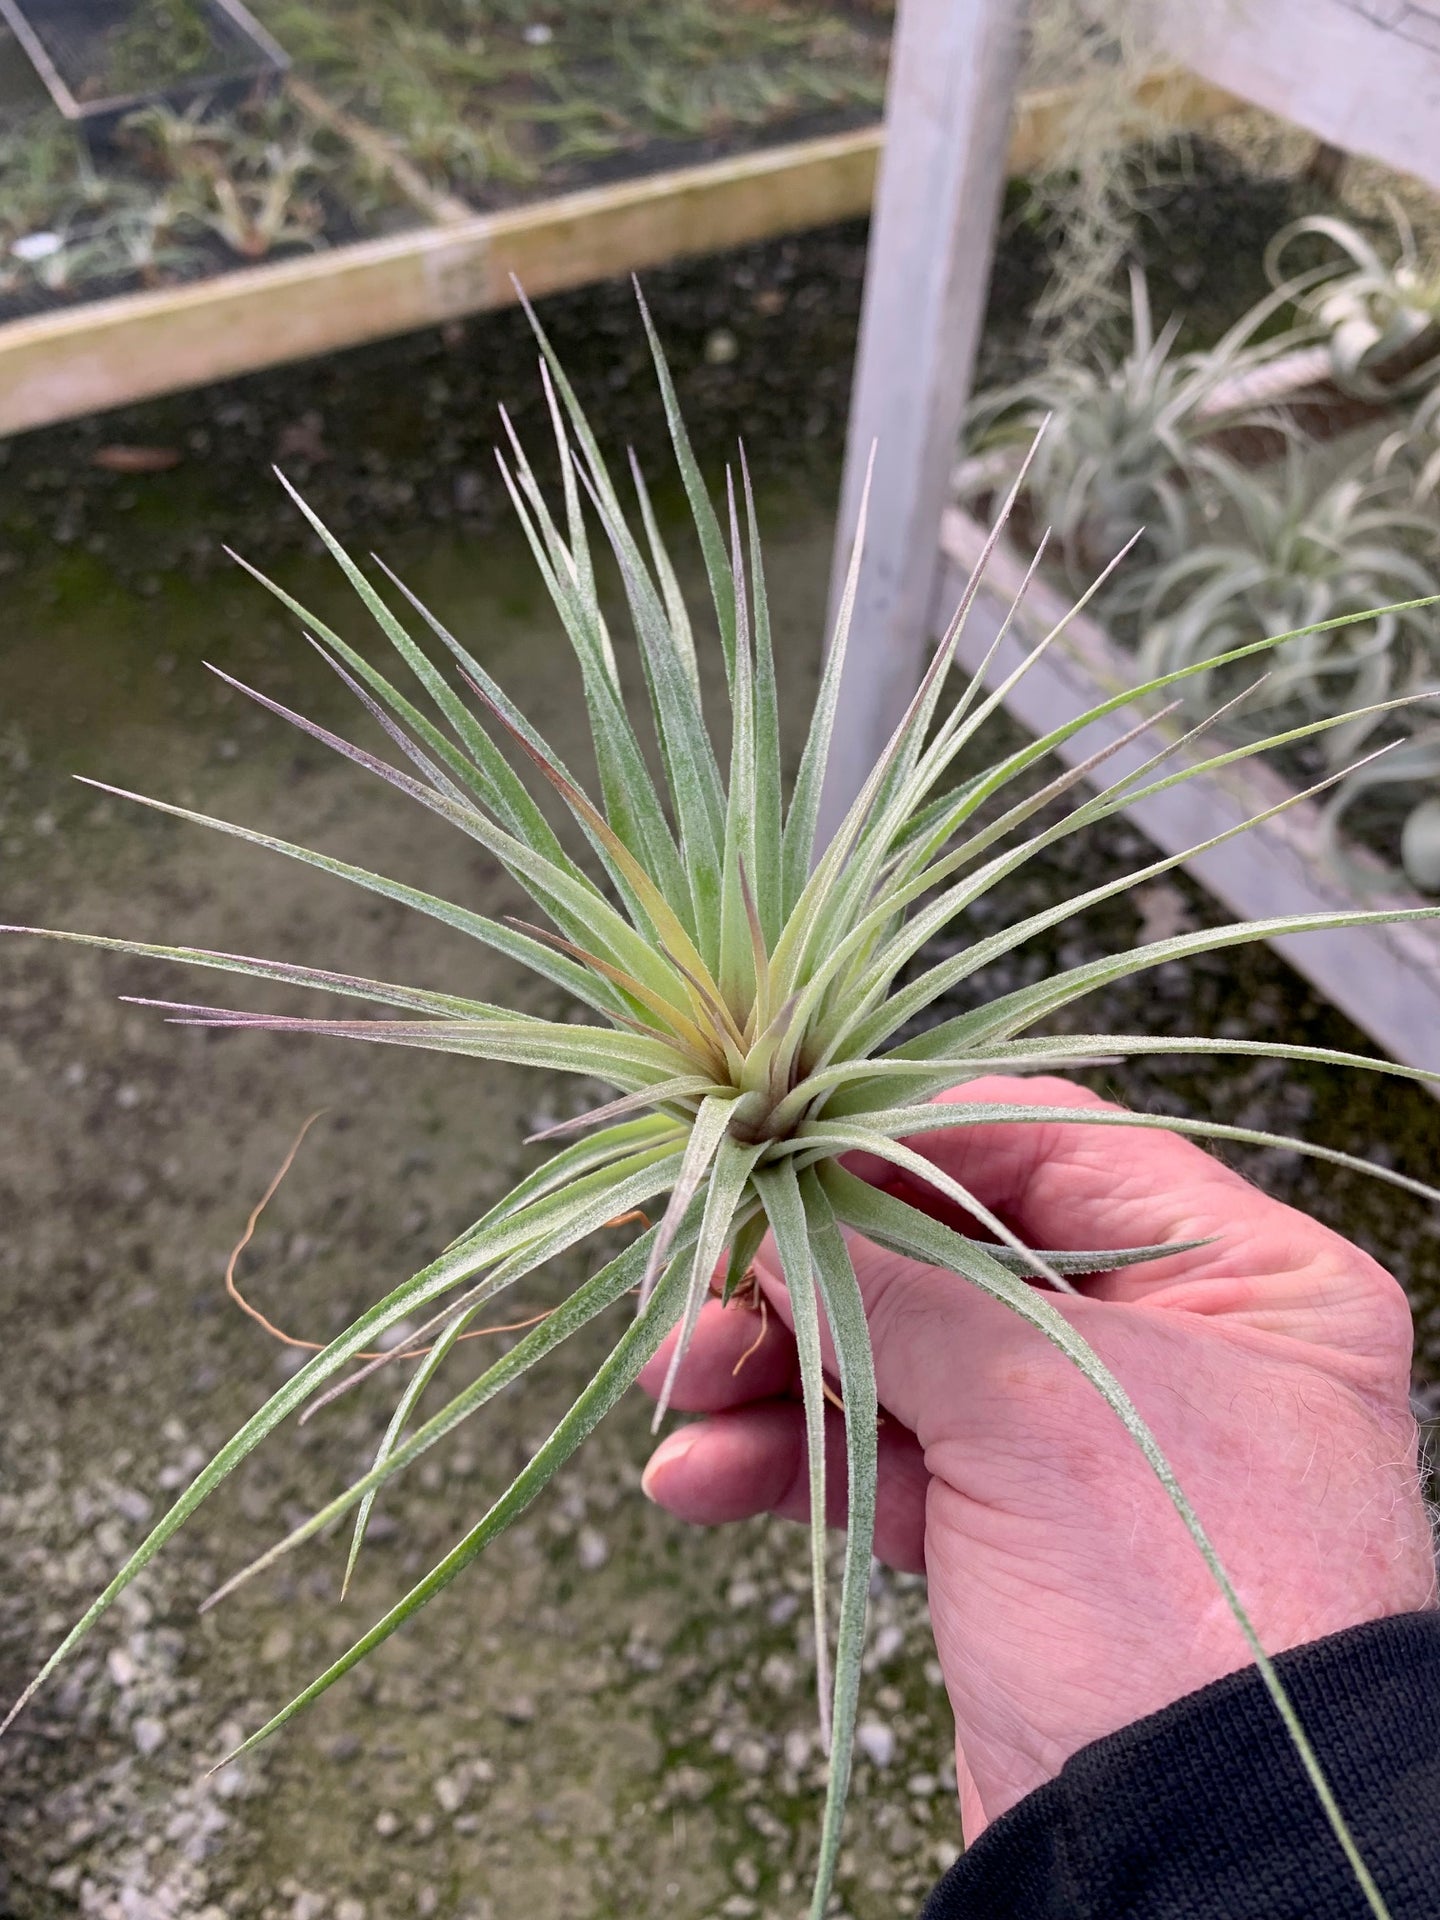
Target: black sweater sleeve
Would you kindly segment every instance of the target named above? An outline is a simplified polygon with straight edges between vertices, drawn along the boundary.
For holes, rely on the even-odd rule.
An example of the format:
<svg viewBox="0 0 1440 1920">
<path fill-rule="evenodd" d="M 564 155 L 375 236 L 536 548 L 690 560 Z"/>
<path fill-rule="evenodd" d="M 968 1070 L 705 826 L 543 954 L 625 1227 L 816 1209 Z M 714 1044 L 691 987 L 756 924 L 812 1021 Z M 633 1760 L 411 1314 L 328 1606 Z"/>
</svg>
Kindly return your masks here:
<svg viewBox="0 0 1440 1920">
<path fill-rule="evenodd" d="M 1232 1675 L 1075 1754 L 1058 1775 L 994 1823 L 956 1864 L 928 1899 L 921 1920 L 1368 1920 L 1371 1911 L 1331 1830 L 1255 1667 Z M 1436 1920 L 1440 1913 L 1440 1612 L 1383 1619 L 1291 1651 L 1275 1662 L 1393 1920 Z"/>
</svg>

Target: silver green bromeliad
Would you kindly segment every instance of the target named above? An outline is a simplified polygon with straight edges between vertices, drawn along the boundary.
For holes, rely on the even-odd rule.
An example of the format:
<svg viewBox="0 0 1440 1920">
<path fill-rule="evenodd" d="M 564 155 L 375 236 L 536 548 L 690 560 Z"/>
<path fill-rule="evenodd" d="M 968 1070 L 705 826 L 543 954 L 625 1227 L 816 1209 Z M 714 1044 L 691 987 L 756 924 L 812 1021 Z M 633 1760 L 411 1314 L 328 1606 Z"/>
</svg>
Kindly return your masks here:
<svg viewBox="0 0 1440 1920">
<path fill-rule="evenodd" d="M 588 1011 L 583 1022 L 550 1021 L 453 995 L 249 957 L 74 934 L 59 937 L 349 996 L 387 1010 L 381 1019 L 310 1021 L 183 1005 L 170 1011 L 201 1024 L 337 1035 L 576 1073 L 614 1087 L 616 1098 L 541 1137 L 575 1136 L 428 1266 L 383 1298 L 289 1380 L 196 1478 L 53 1655 L 15 1712 L 217 1484 L 280 1423 L 355 1376 L 350 1364 L 403 1321 L 435 1343 L 407 1383 L 372 1469 L 237 1580 L 353 1511 L 352 1565 L 378 1488 L 627 1292 L 640 1304 L 600 1368 L 542 1446 L 468 1534 L 358 1642 L 246 1743 L 270 1735 L 388 1637 L 522 1513 L 679 1326 L 658 1422 L 717 1264 L 737 1283 L 769 1230 L 790 1292 L 807 1417 L 819 1706 L 832 1760 L 811 1914 L 821 1916 L 834 1878 L 856 1720 L 876 1493 L 876 1391 L 866 1323 L 843 1228 L 942 1267 L 1003 1301 L 1067 1354 L 1113 1408 L 1162 1483 L 1238 1619 L 1375 1915 L 1385 1910 L 1286 1698 L 1193 1511 L 1126 1392 L 1052 1303 L 1070 1275 L 1154 1257 L 1168 1249 L 1031 1251 L 973 1195 L 903 1143 L 929 1127 L 1046 1121 L 1170 1128 L 1212 1139 L 1280 1144 L 1356 1168 L 1348 1155 L 1240 1127 L 1131 1113 L 937 1102 L 939 1091 L 985 1072 L 1053 1069 L 1148 1052 L 1255 1053 L 1438 1078 L 1356 1055 L 1258 1042 L 1107 1035 L 1027 1037 L 1040 1021 L 1099 986 L 1160 963 L 1281 933 L 1404 917 L 1375 913 L 1315 915 L 1190 933 L 1050 975 L 902 1042 L 899 1032 L 958 983 L 1034 935 L 1179 864 L 1163 858 L 924 964 L 925 943 L 1041 850 L 1189 773 L 1166 769 L 1169 750 L 1087 799 L 1074 770 L 1034 792 L 1014 783 L 1059 742 L 1135 696 L 1121 695 L 956 787 L 946 775 L 1002 700 L 975 677 L 947 704 L 947 677 L 978 576 L 886 750 L 828 846 L 816 847 L 820 792 L 845 659 L 858 547 L 788 806 L 784 801 L 769 613 L 749 475 L 729 486 L 723 523 L 707 496 L 646 314 L 675 450 L 708 575 L 730 701 L 728 769 L 704 719 L 692 626 L 637 472 L 638 534 L 544 334 L 541 373 L 561 458 L 564 509 L 557 523 L 514 436 L 505 481 L 578 661 L 598 763 L 599 797 L 590 797 L 465 647 L 412 600 L 439 647 L 431 658 L 322 524 L 299 503 L 419 688 L 403 693 L 369 659 L 272 586 L 414 770 L 404 772 L 255 694 L 257 699 L 471 836 L 526 889 L 549 928 L 505 924 L 317 852 L 157 801 L 148 802 L 401 902 L 525 964 Z M 415 1425 L 417 1404 L 472 1317 L 506 1288 L 633 1209 L 661 1216 L 443 1409 Z M 622 582 L 645 673 L 664 777 L 653 778 L 625 705 L 596 589 L 587 522 L 601 526 Z M 822 1324 L 836 1353 L 848 1459 L 848 1533 L 838 1607 L 825 1590 Z M 840 1159 L 863 1148 L 924 1179 L 995 1237 L 971 1240 L 846 1173 Z M 569 856 L 521 774 L 556 791 L 590 844 L 589 865 Z M 1216 668 L 1208 658 L 1140 689 L 1152 693 Z M 1418 1181 L 1375 1167 L 1377 1176 L 1440 1200 Z"/>
</svg>

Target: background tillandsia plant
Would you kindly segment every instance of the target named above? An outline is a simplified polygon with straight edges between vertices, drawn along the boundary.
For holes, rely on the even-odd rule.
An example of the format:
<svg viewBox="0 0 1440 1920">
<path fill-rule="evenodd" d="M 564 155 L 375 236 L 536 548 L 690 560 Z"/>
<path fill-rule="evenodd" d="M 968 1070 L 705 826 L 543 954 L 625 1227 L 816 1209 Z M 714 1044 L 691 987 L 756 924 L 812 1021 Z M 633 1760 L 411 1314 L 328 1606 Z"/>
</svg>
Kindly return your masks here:
<svg viewBox="0 0 1440 1920">
<path fill-rule="evenodd" d="M 1071 578 L 1079 581 L 1111 558 L 1119 544 L 1143 530 L 1143 554 L 1159 564 L 1184 552 L 1192 529 L 1187 487 L 1199 450 L 1227 428 L 1275 424 L 1275 416 L 1246 400 L 1226 400 L 1282 357 L 1298 337 L 1293 330 L 1265 333 L 1301 282 L 1290 282 L 1249 309 L 1210 347 L 1181 351 L 1177 346 L 1183 315 L 1173 314 L 1157 330 L 1144 274 L 1134 266 L 1129 273 L 1129 340 L 1049 365 L 1014 383 L 976 396 L 967 427 L 967 443 L 987 486 L 993 484 L 992 465 L 1008 466 L 1007 480 L 1025 463 L 1028 495 L 1054 536 Z M 1056 424 L 1030 456 L 1040 425 L 1048 419 Z"/>
<path fill-rule="evenodd" d="M 1280 707 L 1317 715 L 1350 708 L 1324 744 L 1324 762 L 1333 768 L 1352 755 L 1384 716 L 1376 704 L 1399 692 L 1422 696 L 1435 686 L 1429 607 L 1390 608 L 1386 603 L 1426 599 L 1440 591 L 1440 573 L 1414 548 L 1432 529 L 1390 472 L 1346 470 L 1334 478 L 1316 474 L 1304 451 L 1291 441 L 1276 473 L 1260 477 L 1215 448 L 1198 452 L 1192 474 L 1213 519 L 1208 536 L 1192 538 L 1186 551 L 1137 578 L 1141 669 L 1151 674 L 1211 655 L 1221 660 L 1244 642 L 1275 631 L 1311 628 L 1295 639 L 1246 711 Z M 1191 706 L 1213 705 L 1224 674 L 1213 686 L 1204 675 L 1189 688 Z"/>
<path fill-rule="evenodd" d="M 776 689 L 761 547 L 744 463 L 717 516 L 700 477 L 657 343 L 656 367 L 710 587 L 728 694 L 729 746 L 723 761 L 702 707 L 695 634 L 638 471 L 636 528 L 544 334 L 542 375 L 561 458 L 563 508 L 555 518 L 517 441 L 501 467 L 575 655 L 593 734 L 599 797 L 590 796 L 462 642 L 412 600 L 450 671 L 441 668 L 315 516 L 308 517 L 420 689 L 405 693 L 351 643 L 278 593 L 413 770 L 404 770 L 257 695 L 253 697 L 460 829 L 525 888 L 549 927 L 496 921 L 396 880 L 162 801 L 147 803 L 351 881 L 522 961 L 590 1016 L 552 1021 L 453 994 L 240 955 L 75 934 L 52 935 L 332 993 L 385 1009 L 385 1018 L 317 1021 L 163 1002 L 174 1017 L 201 1025 L 313 1032 L 540 1066 L 606 1082 L 616 1097 L 537 1138 L 575 1136 L 420 1272 L 385 1296 L 297 1372 L 200 1472 L 48 1661 L 27 1698 L 207 1495 L 281 1422 L 405 1357 L 418 1358 L 371 1469 L 237 1578 L 238 1582 L 351 1512 L 354 1561 L 376 1491 L 599 1313 L 636 1292 L 639 1309 L 569 1411 L 466 1536 L 368 1632 L 252 1738 L 271 1734 L 381 1643 L 521 1514 L 677 1327 L 680 1334 L 656 1421 L 718 1264 L 733 1290 L 770 1229 L 791 1296 L 808 1422 L 818 1687 L 832 1758 L 812 1913 L 823 1913 L 836 1863 L 859 1693 L 876 1485 L 876 1393 L 867 1329 L 843 1228 L 942 1266 L 1006 1303 L 1068 1355 L 1115 1410 L 1166 1489 L 1244 1631 L 1374 1914 L 1385 1912 L 1299 1725 L 1195 1513 L 1125 1391 L 1050 1301 L 1072 1275 L 1147 1259 L 1169 1248 L 1029 1250 L 978 1199 L 906 1146 L 904 1136 L 955 1123 L 1073 1121 L 1069 1108 L 942 1104 L 935 1093 L 976 1075 L 1178 1048 L 1141 1034 L 1045 1036 L 1040 1023 L 1100 984 L 1169 960 L 1278 933 L 1396 916 L 1318 915 L 1190 933 L 1050 975 L 907 1040 L 905 1030 L 943 993 L 1030 937 L 1179 863 L 1170 857 L 1051 906 L 924 966 L 925 943 L 1038 853 L 1189 772 L 1166 770 L 1169 750 L 1086 799 L 1078 769 L 1029 792 L 1021 777 L 1061 740 L 1135 697 L 1127 692 L 954 787 L 947 774 L 1001 704 L 976 677 L 947 704 L 947 676 L 979 574 L 886 750 L 829 845 L 816 846 L 819 795 L 843 673 L 860 542 L 788 804 L 782 791 Z M 491 1367 L 425 1418 L 419 1404 L 474 1316 L 506 1288 L 632 1209 L 660 1216 Z M 838 1606 L 825 1582 L 822 1315 L 835 1349 L 846 1430 L 849 1524 Z M 660 753 L 657 779 L 625 706 L 589 537 L 600 524 L 635 628 Z M 969 1239 L 845 1172 L 842 1157 L 864 1148 L 928 1181 L 994 1237 Z M 1364 1169 L 1348 1155 L 1221 1122 L 1116 1111 L 1106 1122 L 1290 1147 Z M 1195 1052 L 1264 1054 L 1436 1076 L 1322 1049 L 1197 1037 Z M 578 859 L 536 799 L 534 781 L 550 788 L 591 851 Z M 1378 1166 L 1376 1176 L 1439 1200 L 1424 1184 Z M 370 1357 L 405 1322 L 404 1353 Z M 1189 665 L 1150 683 L 1158 692 L 1203 670 Z M 1329 716 L 1290 730 L 1290 740 L 1326 732 Z M 1230 657 L 1258 656 L 1279 643 L 1267 637 Z"/>
<path fill-rule="evenodd" d="M 1341 823 L 1427 892 L 1436 886 L 1434 758 L 1416 732 L 1433 718 L 1440 673 L 1429 601 L 1440 585 L 1433 497 L 1440 480 L 1440 396 L 1434 290 L 1403 211 L 1391 206 L 1399 241 L 1392 266 L 1355 224 L 1323 214 L 1288 223 L 1264 253 L 1272 291 L 1239 315 L 1212 346 L 1180 352 L 1181 314 L 1156 332 L 1139 267 L 1130 268 L 1130 327 L 1106 327 L 1088 354 L 975 396 L 956 484 L 963 497 L 981 500 L 1012 480 L 1042 419 L 1055 422 L 1028 468 L 1019 518 L 1049 530 L 1067 584 L 1081 586 L 1139 526 L 1133 557 L 1098 605 L 1103 620 L 1146 678 L 1213 655 L 1219 668 L 1187 683 L 1184 711 L 1202 718 L 1241 683 L 1223 665 L 1235 649 L 1280 629 L 1296 635 L 1258 693 L 1226 726 L 1236 739 L 1347 705 L 1357 710 L 1298 764 L 1338 768 L 1366 743 L 1398 746 L 1385 763 L 1346 782 L 1327 813 L 1326 854 L 1347 885 L 1375 891 L 1334 830 Z"/>
<path fill-rule="evenodd" d="M 1336 381 L 1352 391 L 1374 398 L 1428 390 L 1440 372 L 1440 283 L 1425 260 L 1403 208 L 1391 202 L 1397 243 L 1390 258 L 1354 223 L 1331 215 L 1313 215 L 1290 223 L 1270 242 L 1265 265 L 1274 285 L 1286 284 L 1285 257 L 1298 239 L 1326 243 L 1333 251 L 1298 295 L 1299 304 L 1326 335 Z"/>
</svg>

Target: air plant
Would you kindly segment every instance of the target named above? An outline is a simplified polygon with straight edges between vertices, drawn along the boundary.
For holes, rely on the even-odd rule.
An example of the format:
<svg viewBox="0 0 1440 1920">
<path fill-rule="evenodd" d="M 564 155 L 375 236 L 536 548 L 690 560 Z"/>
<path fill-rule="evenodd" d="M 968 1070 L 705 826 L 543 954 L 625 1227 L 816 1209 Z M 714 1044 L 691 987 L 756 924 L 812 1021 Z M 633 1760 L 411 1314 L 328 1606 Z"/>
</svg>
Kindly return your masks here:
<svg viewBox="0 0 1440 1920">
<path fill-rule="evenodd" d="M 1440 575 L 1423 553 L 1434 532 L 1390 474 L 1361 468 L 1328 480 L 1315 474 L 1303 450 L 1292 442 L 1278 476 L 1253 473 L 1214 449 L 1197 454 L 1193 472 L 1205 491 L 1215 530 L 1211 537 L 1138 579 L 1126 598 L 1141 607 L 1141 662 L 1151 674 L 1198 665 L 1192 698 L 1207 699 L 1236 649 L 1271 632 L 1301 630 L 1250 705 L 1251 713 L 1288 702 L 1311 714 L 1334 714 L 1347 703 L 1363 703 L 1355 713 L 1341 714 L 1325 745 L 1327 762 L 1338 767 L 1382 722 L 1381 704 L 1395 694 L 1418 697 L 1436 680 L 1433 611 L 1414 604 L 1440 592 Z"/>
<path fill-rule="evenodd" d="M 1291 223 L 1278 233 L 1267 248 L 1266 266 L 1273 283 L 1285 284 L 1284 257 L 1298 239 L 1327 240 L 1335 250 L 1327 263 L 1312 273 L 1310 285 L 1296 292 L 1299 306 L 1327 337 L 1335 380 L 1351 390 L 1381 400 L 1428 387 L 1440 373 L 1440 270 L 1423 259 L 1403 210 L 1392 202 L 1397 244 L 1391 260 L 1352 223 L 1330 215 L 1309 216 Z"/>
<path fill-rule="evenodd" d="M 1171 1247 L 1043 1250 L 1027 1248 L 980 1199 L 905 1143 L 923 1130 L 957 1124 L 1073 1123 L 1073 1110 L 1020 1101 L 957 1106 L 934 1096 L 984 1072 L 1072 1067 L 1102 1053 L 1121 1057 L 1180 1048 L 1356 1065 L 1434 1082 L 1440 1076 L 1329 1050 L 1230 1039 L 1044 1035 L 1044 1019 L 1109 981 L 1191 955 L 1308 929 L 1408 916 L 1362 912 L 1311 914 L 1190 933 L 1114 954 L 999 995 L 920 1034 L 903 1036 L 956 984 L 1044 930 L 1179 865 L 1163 857 L 984 936 L 939 960 L 924 958 L 929 941 L 1041 850 L 1190 774 L 1167 766 L 1172 749 L 1082 798 L 1082 769 L 1062 772 L 1036 792 L 1023 777 L 1088 722 L 1127 705 L 1131 692 L 1005 755 L 970 780 L 948 778 L 1000 704 L 978 676 L 946 697 L 961 628 L 980 572 L 878 763 L 827 845 L 817 843 L 820 791 L 840 696 L 862 540 L 858 540 L 789 803 L 784 796 L 767 584 L 748 471 L 717 514 L 705 490 L 655 333 L 644 315 L 724 656 L 729 751 L 722 758 L 703 712 L 697 640 L 637 467 L 632 516 L 537 321 L 564 505 L 554 514 L 508 421 L 501 472 L 577 660 L 595 750 L 598 790 L 587 792 L 462 641 L 387 574 L 381 591 L 297 496 L 301 510 L 416 684 L 404 692 L 365 654 L 264 580 L 409 766 L 392 764 L 257 694 L 253 697 L 480 845 L 526 890 L 547 926 L 497 921 L 381 874 L 165 801 L 145 801 L 410 907 L 523 964 L 583 1009 L 581 1020 L 547 1019 L 424 988 L 273 960 L 64 932 L 51 936 L 349 997 L 383 1015 L 347 1021 L 158 1002 L 183 1023 L 250 1031 L 307 1032 L 509 1062 L 601 1080 L 615 1096 L 537 1137 L 553 1154 L 428 1265 L 377 1301 L 246 1421 L 169 1510 L 65 1639 L 11 1717 L 208 1495 L 283 1421 L 384 1367 L 416 1363 L 413 1346 L 430 1346 L 402 1391 L 372 1467 L 249 1568 L 229 1588 L 346 1516 L 353 1515 L 352 1557 L 382 1487 L 606 1309 L 636 1297 L 612 1349 L 548 1437 L 477 1522 L 415 1587 L 245 1744 L 273 1734 L 439 1593 L 523 1511 L 678 1329 L 657 1425 L 717 1268 L 730 1295 L 747 1274 L 767 1229 L 789 1291 L 806 1408 L 818 1697 L 831 1763 L 811 1915 L 824 1913 L 836 1866 L 855 1735 L 877 1486 L 877 1394 L 864 1312 L 844 1229 L 944 1268 L 1006 1304 L 1075 1362 L 1132 1434 L 1155 1471 L 1238 1620 L 1373 1912 L 1385 1913 L 1302 1729 L 1200 1521 L 1122 1385 L 1053 1303 L 1072 1276 L 1158 1257 Z M 474 1315 L 555 1257 L 640 1208 L 659 1215 L 473 1382 L 421 1419 L 419 1402 Z M 601 610 L 591 532 L 601 528 L 624 590 L 651 704 L 662 774 L 654 775 L 623 700 L 611 635 Z M 826 1590 L 824 1413 L 827 1394 L 839 1388 L 848 1465 L 848 1530 L 838 1606 Z M 989 1238 L 970 1238 L 865 1183 L 844 1165 L 860 1149 L 904 1168 L 978 1222 Z M 1126 1110 L 1083 1121 L 1285 1146 L 1363 1169 L 1345 1154 L 1251 1128 Z M 546 788 L 564 804 L 590 852 L 572 858 L 535 797 Z M 410 1358 L 362 1359 L 405 1321 Z M 426 652 L 394 608 L 403 600 L 438 650 Z M 1208 662 L 1158 677 L 1147 695 L 1195 677 Z M 838 1378 L 826 1381 L 821 1325 L 828 1327 Z M 1376 1177 L 1440 1198 L 1383 1166 Z"/>
<path fill-rule="evenodd" d="M 195 0 L 140 0 L 117 32 L 112 33 L 105 51 L 104 71 L 92 83 L 98 97 L 135 95 L 155 86 L 158 74 L 174 79 L 201 73 L 216 60 L 218 50 L 214 29 L 204 7 Z"/>
<path fill-rule="evenodd" d="M 773 126 L 796 113 L 837 108 L 877 111 L 883 101 L 885 36 L 810 0 L 781 5 L 714 7 L 697 0 L 614 0 L 550 12 L 559 25 L 548 39 L 529 38 L 538 10 L 509 0 L 420 0 L 403 10 L 374 0 L 264 0 L 265 20 L 305 70 L 397 141 L 429 176 L 464 195 L 526 188 L 554 168 L 603 160 L 658 138 L 694 138 L 738 128 Z"/>
<path fill-rule="evenodd" d="M 1376 456 L 1377 469 L 1382 472 L 1394 467 L 1411 477 L 1413 499 L 1417 505 L 1432 502 L 1440 485 L 1440 380 L 1425 391 L 1409 417 L 1380 443 Z"/>
<path fill-rule="evenodd" d="M 1027 491 L 1037 522 L 1052 528 L 1060 552 L 1076 579 L 1089 574 L 1143 526 L 1147 553 L 1165 559 L 1183 550 L 1191 522 L 1186 477 L 1197 449 L 1221 431 L 1254 421 L 1253 378 L 1294 344 L 1290 333 L 1261 341 L 1261 329 L 1291 298 L 1288 288 L 1251 307 L 1211 348 L 1177 352 L 1181 317 L 1175 314 L 1156 332 L 1143 272 L 1130 269 L 1130 329 L 1124 348 L 1049 366 L 1008 386 L 980 394 L 972 407 L 968 444 L 978 453 L 1004 447 L 1012 474 L 1046 418 L 1055 421 L 1028 470 Z"/>
<path fill-rule="evenodd" d="M 1032 315 L 1034 324 L 1047 332 L 1051 365 L 1072 360 L 1093 340 L 1097 315 L 1124 316 L 1125 301 L 1115 288 L 1122 264 L 1138 249 L 1140 213 L 1155 179 L 1161 143 L 1174 135 L 1164 98 L 1155 99 L 1154 78 L 1166 59 L 1148 10 L 1120 0 L 1035 0 L 1028 14 L 1027 83 L 1039 89 L 1054 89 L 1060 107 L 1047 166 L 1026 183 L 1032 218 L 1038 217 L 1047 236 L 1052 271 Z"/>
<path fill-rule="evenodd" d="M 181 114 L 159 105 L 128 115 L 122 127 L 128 140 L 171 183 L 168 198 L 176 224 L 211 231 L 242 259 L 261 259 L 280 245 L 316 245 L 323 227 L 324 210 L 314 190 L 330 165 L 305 136 L 285 129 L 280 113 L 260 111 L 254 131 L 235 122 L 207 120 L 203 101 Z"/>
<path fill-rule="evenodd" d="M 133 181 L 96 168 L 84 145 L 59 119 L 39 115 L 22 117 L 0 135 L 0 246 L 16 264 L 16 279 L 28 278 L 51 292 L 66 292 L 82 281 L 125 271 L 125 251 L 116 234 L 143 220 L 154 203 L 153 195 Z M 33 241 L 53 243 L 30 250 Z"/>
<path fill-rule="evenodd" d="M 167 273 L 181 269 L 193 259 L 194 249 L 186 246 L 176 235 L 177 210 L 168 196 L 163 195 L 137 208 L 132 214 L 111 223 L 114 247 L 122 271 L 136 275 L 144 285 L 153 285 L 163 280 Z"/>
<path fill-rule="evenodd" d="M 1393 881 L 1402 877 L 1420 892 L 1440 895 L 1440 724 L 1420 725 L 1409 737 L 1383 756 L 1353 770 L 1338 786 L 1321 819 L 1327 856 L 1358 888 L 1375 887 L 1375 872 L 1363 872 L 1346 853 L 1340 830 L 1348 811 L 1364 797 L 1397 790 L 1407 807 L 1398 837 L 1400 874 L 1388 873 L 1384 877 Z"/>
<path fill-rule="evenodd" d="M 535 56 L 528 48 L 511 60 L 489 31 L 495 10 L 435 0 L 403 10 L 371 0 L 334 0 L 324 7 L 275 0 L 265 11 L 266 22 L 308 74 L 323 81 L 327 92 L 385 131 L 426 174 L 455 190 L 500 182 L 515 187 L 533 182 L 534 164 L 510 133 L 517 116 L 517 93 Z"/>
</svg>

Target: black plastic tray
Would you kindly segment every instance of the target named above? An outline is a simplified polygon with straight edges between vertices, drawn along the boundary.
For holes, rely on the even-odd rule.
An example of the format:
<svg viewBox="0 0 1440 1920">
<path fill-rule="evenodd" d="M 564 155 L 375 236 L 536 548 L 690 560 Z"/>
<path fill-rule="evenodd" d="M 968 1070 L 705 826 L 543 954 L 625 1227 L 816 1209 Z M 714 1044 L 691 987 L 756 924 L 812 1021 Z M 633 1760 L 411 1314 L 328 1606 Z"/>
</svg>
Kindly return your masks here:
<svg viewBox="0 0 1440 1920">
<path fill-rule="evenodd" d="M 0 0 L 0 15 L 30 59 L 60 113 L 95 146 L 107 144 L 126 115 L 148 105 L 164 104 L 181 111 L 200 100 L 226 106 L 277 83 L 291 64 L 284 51 L 238 0 L 186 0 L 210 37 L 211 49 L 202 60 L 180 74 L 157 69 L 153 85 L 115 90 L 109 77 L 115 41 L 133 20 L 143 0 Z"/>
</svg>

